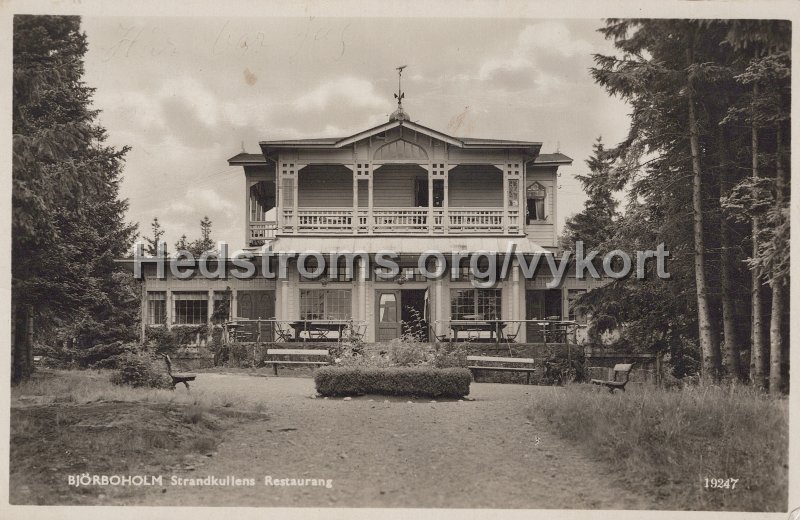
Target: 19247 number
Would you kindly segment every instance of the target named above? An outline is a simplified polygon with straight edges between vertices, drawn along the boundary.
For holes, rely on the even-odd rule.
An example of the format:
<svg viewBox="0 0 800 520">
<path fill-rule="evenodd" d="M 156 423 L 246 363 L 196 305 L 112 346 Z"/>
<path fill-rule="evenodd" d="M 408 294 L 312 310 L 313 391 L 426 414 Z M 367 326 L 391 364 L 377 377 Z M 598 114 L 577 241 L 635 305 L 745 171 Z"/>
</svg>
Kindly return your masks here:
<svg viewBox="0 0 800 520">
<path fill-rule="evenodd" d="M 722 479 L 724 478 L 704 478 L 704 487 L 708 489 L 735 489 L 736 485 L 740 479 L 730 478 Z"/>
</svg>

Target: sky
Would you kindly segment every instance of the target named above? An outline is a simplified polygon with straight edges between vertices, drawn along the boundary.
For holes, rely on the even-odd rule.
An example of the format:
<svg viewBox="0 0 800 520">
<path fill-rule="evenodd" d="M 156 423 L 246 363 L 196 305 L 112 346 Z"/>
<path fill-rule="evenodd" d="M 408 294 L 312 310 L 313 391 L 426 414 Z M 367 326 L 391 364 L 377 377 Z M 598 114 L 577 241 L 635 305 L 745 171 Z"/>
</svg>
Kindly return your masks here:
<svg viewBox="0 0 800 520">
<path fill-rule="evenodd" d="M 200 235 L 199 223 L 206 214 L 213 222 L 213 239 L 226 241 L 235 250 L 245 245 L 244 171 L 227 165 L 227 159 L 243 150 L 257 154 L 259 140 L 347 136 L 387 121 L 394 108 L 398 66 L 407 65 L 403 76 L 404 106 L 413 121 L 454 136 L 542 141 L 542 153 L 561 152 L 574 159 L 573 166 L 560 168 L 557 225 L 582 208 L 585 197 L 575 176 L 587 172 L 585 162 L 598 135 L 610 146 L 624 139 L 628 125 L 628 105 L 610 96 L 590 78 L 593 53 L 613 54 L 612 44 L 596 31 L 602 20 L 336 18 L 84 17 L 83 26 L 90 47 L 85 58 L 86 83 L 95 89 L 94 102 L 112 145 L 133 147 L 127 156 L 121 195 L 130 202 L 128 220 L 139 223 L 142 235 L 150 235 L 150 222 L 157 216 L 171 245 L 184 233 L 192 240 Z"/>
</svg>

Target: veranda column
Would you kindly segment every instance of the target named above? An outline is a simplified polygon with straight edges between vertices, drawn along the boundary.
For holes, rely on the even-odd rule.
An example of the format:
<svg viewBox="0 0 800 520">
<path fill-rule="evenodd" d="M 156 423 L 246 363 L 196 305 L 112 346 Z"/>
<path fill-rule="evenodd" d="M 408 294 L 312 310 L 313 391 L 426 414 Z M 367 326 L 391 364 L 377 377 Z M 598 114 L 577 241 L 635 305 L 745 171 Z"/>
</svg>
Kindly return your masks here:
<svg viewBox="0 0 800 520">
<path fill-rule="evenodd" d="M 245 188 L 245 208 L 246 212 L 245 227 L 245 246 L 250 246 L 251 234 L 251 202 L 250 191 L 253 184 L 251 181 L 247 180 Z"/>
<path fill-rule="evenodd" d="M 236 288 L 231 289 L 230 312 L 230 318 L 234 320 L 238 317 L 238 298 L 237 294 L 238 292 Z"/>
<path fill-rule="evenodd" d="M 523 320 L 525 316 L 524 301 L 524 280 L 520 273 L 520 266 L 516 259 L 512 261 L 511 272 L 512 299 L 513 311 L 512 320 Z M 513 326 L 519 325 L 519 330 L 516 342 L 525 342 L 525 324 L 518 321 Z"/>
<path fill-rule="evenodd" d="M 279 163 L 279 175 L 281 180 L 282 202 L 282 209 L 286 215 L 286 210 L 291 210 L 292 224 L 291 228 L 294 233 L 297 233 L 299 221 L 298 214 L 298 170 L 305 165 L 296 163 L 294 158 L 280 156 Z"/>
<path fill-rule="evenodd" d="M 367 226 L 367 233 L 372 233 L 372 215 L 373 197 L 372 174 L 372 165 L 368 162 L 363 162 L 357 161 L 355 165 L 354 184 L 355 182 L 354 209 L 354 213 L 356 217 L 355 225 L 360 226 L 360 210 L 358 200 L 358 184 L 359 180 L 366 180 L 368 183 L 368 191 Z"/>
<path fill-rule="evenodd" d="M 207 340 L 210 341 L 212 337 L 213 333 L 213 323 L 212 318 L 214 310 L 214 290 L 208 290 L 207 311 L 207 330 L 208 328 L 207 336 Z"/>
<path fill-rule="evenodd" d="M 450 315 L 449 312 L 449 295 L 447 289 L 446 280 L 449 274 L 447 272 L 442 276 L 437 278 L 434 282 L 434 306 L 437 310 L 435 318 L 436 322 L 434 328 L 436 336 L 446 335 L 448 331 Z M 436 270 L 440 269 L 437 259 Z"/>
<path fill-rule="evenodd" d="M 355 165 L 351 166 L 349 165 L 345 165 L 352 171 L 353 179 L 353 199 L 351 217 L 352 230 L 353 234 L 357 234 L 359 225 L 359 218 L 358 187 L 358 176 L 355 169 Z"/>
<path fill-rule="evenodd" d="M 363 261 L 363 259 L 359 259 L 358 273 L 359 287 L 359 312 L 360 310 L 359 319 L 366 324 L 368 315 L 367 308 L 367 266 L 368 262 Z"/>
<path fill-rule="evenodd" d="M 166 290 L 166 299 L 165 303 L 166 309 L 166 326 L 168 330 L 172 328 L 173 319 L 174 313 L 174 305 L 172 292 L 168 287 Z"/>
<path fill-rule="evenodd" d="M 142 284 L 141 305 L 141 321 L 140 340 L 143 345 L 146 338 L 146 326 L 148 314 L 147 310 L 147 298 L 146 281 L 145 284 Z"/>
<path fill-rule="evenodd" d="M 426 168 L 427 174 L 428 196 L 427 221 L 427 230 L 428 234 L 433 234 L 434 230 L 433 201 L 434 196 L 433 185 L 433 165 L 429 163 Z"/>
<path fill-rule="evenodd" d="M 503 213 L 502 217 L 503 227 L 503 233 L 508 234 L 511 232 L 517 233 L 519 224 L 518 208 L 516 202 L 519 196 L 519 185 L 522 169 L 522 162 L 511 158 L 510 162 L 499 165 L 503 173 Z M 510 209 L 517 209 L 517 217 L 513 226 L 512 226 Z M 513 191 L 517 193 L 510 193 Z"/>
<path fill-rule="evenodd" d="M 441 232 L 446 233 L 449 222 L 449 217 L 447 213 L 447 209 L 448 205 L 447 200 L 448 196 L 447 191 L 447 179 L 448 165 L 445 159 L 441 159 L 436 162 L 431 163 L 429 167 L 429 215 L 433 216 L 434 188 L 434 181 L 442 181 L 442 186 L 443 198 L 441 206 L 440 216 L 441 220 L 440 224 L 441 228 Z M 432 233 L 434 229 L 434 222 L 430 222 Z"/>
</svg>

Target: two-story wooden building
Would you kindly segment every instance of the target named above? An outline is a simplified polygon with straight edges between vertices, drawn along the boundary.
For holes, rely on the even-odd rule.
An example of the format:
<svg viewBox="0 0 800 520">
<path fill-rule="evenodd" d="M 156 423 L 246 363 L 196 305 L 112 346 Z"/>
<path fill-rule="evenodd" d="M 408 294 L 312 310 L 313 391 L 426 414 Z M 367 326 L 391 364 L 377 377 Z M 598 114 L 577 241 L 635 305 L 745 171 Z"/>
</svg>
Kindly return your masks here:
<svg viewBox="0 0 800 520">
<path fill-rule="evenodd" d="M 261 153 L 241 153 L 228 160 L 229 165 L 242 167 L 246 180 L 243 202 L 246 243 L 256 256 L 266 251 L 366 252 L 371 258 L 383 250 L 399 253 L 400 272 L 388 280 L 375 277 L 373 262 L 360 262 L 356 278 L 348 279 L 342 271 L 318 278 L 304 277 L 291 265 L 287 277 L 280 279 L 263 278 L 210 280 L 196 277 L 187 280 L 146 278 L 143 302 L 143 327 L 199 324 L 209 320 L 223 293 L 229 295 L 231 317 L 272 318 L 280 322 L 317 319 L 352 320 L 366 325 L 366 342 L 390 340 L 403 334 L 402 323 L 422 315 L 435 336 L 447 337 L 449 321 L 492 318 L 511 320 L 569 318 L 569 301 L 587 285 L 568 277 L 560 288 L 548 289 L 549 273 L 527 280 L 514 260 L 507 277 L 490 288 L 476 288 L 469 279 L 468 260 L 464 260 L 458 277 L 425 278 L 416 264 L 421 253 L 439 250 L 450 260 L 453 252 L 506 251 L 510 241 L 516 242 L 516 250 L 527 254 L 556 251 L 557 169 L 573 161 L 563 154 L 540 154 L 541 142 L 455 137 L 411 121 L 401 104 L 386 123 L 346 137 L 260 141 Z M 516 341 L 535 341 L 536 329 L 524 327 Z"/>
</svg>

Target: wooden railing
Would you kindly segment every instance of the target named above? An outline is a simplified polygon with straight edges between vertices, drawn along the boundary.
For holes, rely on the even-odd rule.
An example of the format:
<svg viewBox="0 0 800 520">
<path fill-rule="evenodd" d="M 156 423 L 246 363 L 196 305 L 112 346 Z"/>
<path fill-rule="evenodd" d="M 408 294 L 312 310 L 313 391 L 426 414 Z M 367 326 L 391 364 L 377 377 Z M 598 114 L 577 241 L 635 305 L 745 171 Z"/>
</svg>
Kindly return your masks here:
<svg viewBox="0 0 800 520">
<path fill-rule="evenodd" d="M 413 208 L 351 208 L 312 208 L 284 209 L 279 228 L 281 233 L 292 234 L 472 234 L 522 234 L 518 208 L 510 208 L 506 211 L 502 208 L 461 208 L 453 209 L 417 207 Z"/>
<path fill-rule="evenodd" d="M 261 241 L 266 242 L 274 239 L 277 228 L 277 222 L 273 221 L 250 221 L 249 226 L 249 240 L 251 244 Z"/>
</svg>

